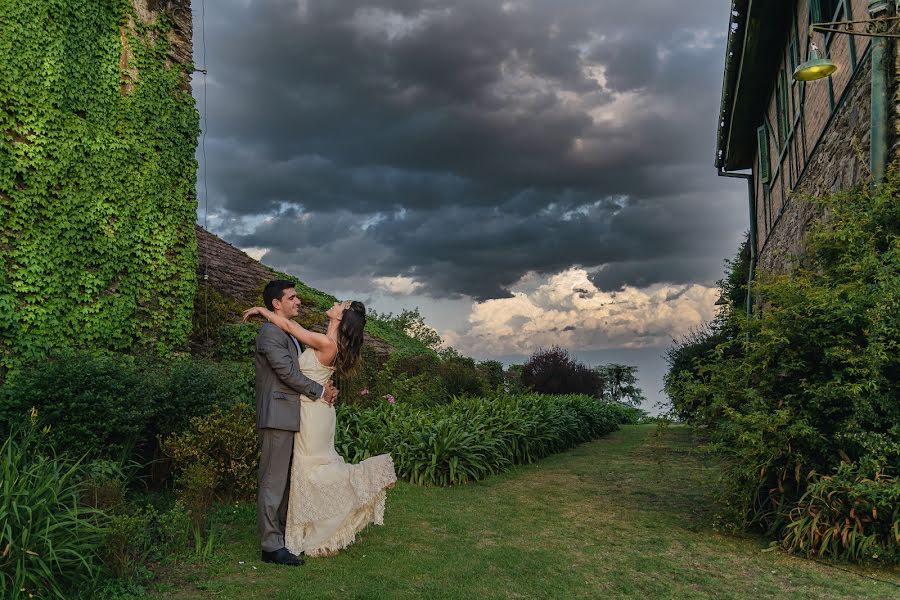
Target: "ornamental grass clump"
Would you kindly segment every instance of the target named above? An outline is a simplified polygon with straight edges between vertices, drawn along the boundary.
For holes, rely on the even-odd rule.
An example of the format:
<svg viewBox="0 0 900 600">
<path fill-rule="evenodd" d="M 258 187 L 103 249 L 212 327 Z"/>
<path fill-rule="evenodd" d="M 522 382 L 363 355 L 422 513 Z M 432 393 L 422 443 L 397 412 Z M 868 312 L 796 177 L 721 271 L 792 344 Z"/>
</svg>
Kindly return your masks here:
<svg viewBox="0 0 900 600">
<path fill-rule="evenodd" d="M 82 465 L 80 461 L 56 454 L 47 441 L 47 431 L 38 429 L 35 412 L 25 426 L 17 425 L 0 446 L 0 597 L 70 598 L 75 591 L 91 586 L 98 574 L 104 570 L 103 547 L 106 536 L 106 515 L 102 511 L 82 505 Z"/>
</svg>

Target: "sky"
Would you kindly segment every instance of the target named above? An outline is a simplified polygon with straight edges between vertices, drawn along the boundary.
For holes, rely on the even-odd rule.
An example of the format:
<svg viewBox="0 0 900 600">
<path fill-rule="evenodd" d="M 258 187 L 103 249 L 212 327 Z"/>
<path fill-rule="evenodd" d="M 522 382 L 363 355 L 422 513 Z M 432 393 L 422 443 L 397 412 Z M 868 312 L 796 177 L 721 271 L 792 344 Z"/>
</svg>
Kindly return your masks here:
<svg viewBox="0 0 900 600">
<path fill-rule="evenodd" d="M 745 182 L 717 176 L 713 163 L 730 3 L 717 0 L 218 0 L 193 3 L 195 65 L 208 71 L 194 74 L 193 86 L 204 132 L 198 152 L 198 222 L 259 260 L 340 298 L 355 298 L 381 313 L 417 308 L 449 345 L 472 358 L 522 362 L 537 349 L 558 345 L 589 365 L 615 362 L 634 365 L 651 411 L 660 402 L 665 348 L 714 316 L 725 259 L 734 255 L 749 224 Z"/>
</svg>

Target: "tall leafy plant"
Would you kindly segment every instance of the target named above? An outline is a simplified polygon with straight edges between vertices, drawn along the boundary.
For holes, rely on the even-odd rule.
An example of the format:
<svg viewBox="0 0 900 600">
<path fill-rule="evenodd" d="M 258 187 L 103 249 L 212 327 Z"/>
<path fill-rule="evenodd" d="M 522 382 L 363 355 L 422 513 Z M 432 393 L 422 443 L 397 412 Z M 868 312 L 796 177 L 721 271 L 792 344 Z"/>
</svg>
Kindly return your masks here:
<svg viewBox="0 0 900 600">
<path fill-rule="evenodd" d="M 70 598 L 75 591 L 91 585 L 96 575 L 103 570 L 102 554 L 105 538 L 105 515 L 101 511 L 81 505 L 81 463 L 55 454 L 46 440 L 46 432 L 38 429 L 33 415 L 26 427 L 17 426 L 0 446 L 0 595 L 5 598 L 28 597 Z"/>
</svg>

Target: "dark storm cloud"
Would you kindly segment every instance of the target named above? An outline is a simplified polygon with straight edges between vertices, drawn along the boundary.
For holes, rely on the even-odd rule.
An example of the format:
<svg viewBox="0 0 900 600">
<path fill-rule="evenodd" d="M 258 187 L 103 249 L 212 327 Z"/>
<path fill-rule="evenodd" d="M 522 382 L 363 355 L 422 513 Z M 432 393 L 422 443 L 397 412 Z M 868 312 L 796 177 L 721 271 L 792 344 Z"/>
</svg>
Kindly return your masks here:
<svg viewBox="0 0 900 600">
<path fill-rule="evenodd" d="M 232 0 L 207 13 L 208 120 L 207 163 L 210 211 L 220 216 L 210 227 L 238 245 L 271 248 L 264 260 L 279 267 L 302 266 L 301 274 L 314 281 L 407 275 L 425 284 L 424 292 L 437 296 L 501 297 L 525 272 L 552 273 L 576 265 L 595 269 L 594 283 L 604 289 L 661 282 L 713 281 L 743 222 L 739 192 L 716 178 L 710 168 L 728 7 L 716 0 L 676 0 L 492 2 L 486 0 L 276 1 Z M 198 64 L 202 64 L 201 44 L 195 43 Z"/>
</svg>

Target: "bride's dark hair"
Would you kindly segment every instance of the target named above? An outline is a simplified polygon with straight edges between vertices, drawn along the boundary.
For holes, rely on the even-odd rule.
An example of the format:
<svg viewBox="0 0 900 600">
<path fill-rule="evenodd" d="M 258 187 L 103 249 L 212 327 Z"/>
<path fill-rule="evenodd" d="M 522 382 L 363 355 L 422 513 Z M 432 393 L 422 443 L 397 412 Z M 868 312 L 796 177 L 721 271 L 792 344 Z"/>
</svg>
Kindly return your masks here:
<svg viewBox="0 0 900 600">
<path fill-rule="evenodd" d="M 338 332 L 338 345 L 337 354 L 334 365 L 336 374 L 343 377 L 352 375 L 358 365 L 363 341 L 363 333 L 366 321 L 366 309 L 362 302 L 352 301 L 349 307 L 343 313 Z"/>
</svg>

